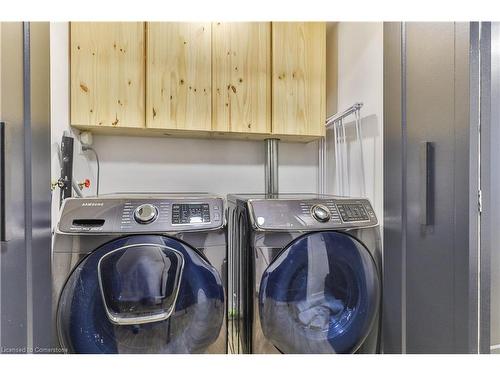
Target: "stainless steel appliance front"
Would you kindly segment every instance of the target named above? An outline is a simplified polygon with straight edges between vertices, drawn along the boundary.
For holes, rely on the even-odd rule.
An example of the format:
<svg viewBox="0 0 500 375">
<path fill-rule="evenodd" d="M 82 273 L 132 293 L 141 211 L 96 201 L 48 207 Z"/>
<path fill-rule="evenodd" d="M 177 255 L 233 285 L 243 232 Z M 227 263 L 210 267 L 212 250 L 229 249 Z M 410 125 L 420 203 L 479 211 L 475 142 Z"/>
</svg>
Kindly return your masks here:
<svg viewBox="0 0 500 375">
<path fill-rule="evenodd" d="M 282 194 L 269 199 L 264 195 L 233 195 L 228 197 L 229 267 L 229 297 L 228 336 L 229 350 L 234 353 L 280 353 L 287 344 L 277 348 L 277 340 L 273 341 L 269 334 L 270 330 L 261 325 L 269 322 L 260 315 L 263 310 L 266 314 L 264 295 L 273 293 L 263 290 L 262 282 L 267 283 L 267 291 L 269 291 L 269 283 L 274 281 L 266 277 L 286 251 L 309 235 L 320 234 L 347 235 L 348 241 L 355 239 L 363 245 L 375 265 L 378 274 L 375 278 L 380 279 L 381 271 L 381 246 L 377 219 L 369 202 L 365 199 L 359 199 L 312 195 L 288 195 Z M 296 318 L 286 318 L 284 314 L 276 318 L 281 322 L 280 331 L 290 331 L 292 327 L 286 325 L 285 319 L 300 320 L 309 314 L 316 317 L 328 309 L 324 301 L 305 307 L 305 295 L 298 293 L 292 302 L 286 302 L 288 306 L 298 306 Z M 354 349 L 357 353 L 377 351 L 379 347 L 380 311 L 378 301 L 376 307 L 373 323 Z M 302 343 L 289 348 L 290 352 L 315 353 L 333 352 L 336 350 L 323 341 L 314 343 L 303 336 L 296 336 L 296 340 Z M 322 267 L 320 258 L 312 259 L 326 249 L 318 242 L 319 247 L 306 255 L 305 268 Z M 315 283 L 321 291 L 323 286 L 320 273 L 314 279 L 309 272 L 308 281 L 300 282 L 287 290 L 307 290 L 305 283 L 309 283 L 309 291 Z M 327 207 L 331 216 L 328 221 L 315 219 L 312 210 L 317 204 Z M 343 219 L 338 211 L 340 207 L 346 212 Z M 285 305 L 279 304 L 272 305 L 272 309 L 279 309 Z M 299 261 L 297 257 L 290 260 L 291 263 Z M 346 210 L 349 205 L 348 216 Z M 298 253 L 305 251 L 300 249 Z M 276 280 L 281 283 L 282 279 Z"/>
<path fill-rule="evenodd" d="M 118 195 L 96 198 L 68 199 L 61 210 L 60 220 L 54 238 L 52 254 L 53 298 L 53 322 L 57 321 L 58 307 L 64 288 L 73 272 L 82 266 L 84 261 L 98 249 L 120 239 L 147 238 L 163 237 L 178 244 L 195 250 L 199 255 L 199 267 L 203 267 L 205 260 L 215 269 L 222 281 L 225 295 L 227 283 L 227 250 L 223 199 L 215 196 L 207 195 L 156 195 Z M 176 226 L 172 226 L 172 205 L 180 203 L 185 204 L 209 204 L 211 221 L 207 223 L 194 223 Z M 149 224 L 142 224 L 135 221 L 132 211 L 144 204 L 151 204 L 159 209 L 158 220 Z M 225 316 L 225 302 L 223 302 L 224 319 L 217 339 L 204 350 L 205 353 L 226 353 L 227 343 Z M 116 352 L 134 353 L 134 349 L 124 344 L 116 344 Z M 61 332 L 53 331 L 54 343 L 60 345 Z M 154 352 L 155 348 L 152 342 L 151 348 L 143 350 Z M 203 322 L 194 321 L 188 324 L 195 326 Z M 131 220 L 124 224 L 124 215 Z M 182 345 L 183 352 L 190 350 Z"/>
</svg>

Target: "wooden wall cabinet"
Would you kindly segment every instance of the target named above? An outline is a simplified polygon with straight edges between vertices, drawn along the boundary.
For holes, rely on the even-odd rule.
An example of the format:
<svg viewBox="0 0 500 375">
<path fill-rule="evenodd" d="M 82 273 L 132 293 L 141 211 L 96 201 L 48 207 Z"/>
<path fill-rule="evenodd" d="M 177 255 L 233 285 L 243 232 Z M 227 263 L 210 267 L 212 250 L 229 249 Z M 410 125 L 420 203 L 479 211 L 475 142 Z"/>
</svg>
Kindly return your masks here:
<svg viewBox="0 0 500 375">
<path fill-rule="evenodd" d="M 191 137 L 225 137 L 255 139 L 264 139 L 271 136 L 285 140 L 307 142 L 325 135 L 325 96 L 326 34 L 325 23 L 292 22 L 288 23 L 251 22 L 247 23 L 71 23 L 71 122 L 73 126 L 107 134 L 150 135 L 169 135 Z"/>
<path fill-rule="evenodd" d="M 154 22 L 147 24 L 147 55 L 146 62 L 147 66 L 146 119 L 147 127 L 165 129 L 204 130 L 211 130 L 212 126 L 211 113 L 212 106 L 211 63 L 211 23 Z"/>
<path fill-rule="evenodd" d="M 145 98 L 144 23 L 123 22 L 71 22 L 71 37 L 70 50 L 71 60 L 71 124 L 76 125 L 112 127 L 137 127 L 141 128 L 145 126 Z"/>
<path fill-rule="evenodd" d="M 271 23 L 246 22 L 230 23 L 217 22 L 212 24 L 212 80 L 213 84 L 212 99 L 213 114 L 212 118 L 213 130 L 227 132 L 250 133 L 271 133 Z"/>
<path fill-rule="evenodd" d="M 272 38 L 272 102 L 273 134 L 280 135 L 309 136 L 324 136 L 326 115 L 325 108 L 326 86 L 325 82 L 326 68 L 326 34 L 325 23 L 319 22 L 279 22 L 273 23 Z"/>
</svg>

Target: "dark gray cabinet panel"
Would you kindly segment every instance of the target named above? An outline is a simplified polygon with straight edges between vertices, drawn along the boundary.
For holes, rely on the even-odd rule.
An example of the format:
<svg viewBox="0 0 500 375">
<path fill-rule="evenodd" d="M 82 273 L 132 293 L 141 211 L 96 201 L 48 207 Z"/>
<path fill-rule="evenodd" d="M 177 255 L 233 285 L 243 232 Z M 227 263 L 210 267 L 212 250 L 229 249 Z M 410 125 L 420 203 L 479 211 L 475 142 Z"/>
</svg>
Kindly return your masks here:
<svg viewBox="0 0 500 375">
<path fill-rule="evenodd" d="M 1 100 L 2 120 L 5 124 L 5 143 L 4 164 L 5 186 L 1 187 L 4 191 L 5 197 L 5 217 L 0 218 L 5 229 L 1 245 L 0 262 L 0 284 L 1 288 L 0 299 L 0 343 L 3 350 L 13 350 L 27 348 L 27 286 L 25 232 L 24 188 L 24 140 L 23 91 L 23 26 L 22 22 L 10 23 L 1 23 L 1 91 Z"/>
<path fill-rule="evenodd" d="M 52 343 L 51 313 L 52 295 L 46 291 L 51 285 L 51 201 L 49 197 L 50 191 L 50 80 L 50 26 L 48 22 L 30 22 L 30 92 L 31 164 L 31 206 L 29 210 L 31 214 L 31 269 L 29 301 L 31 301 L 31 308 L 32 326 L 31 331 L 33 348 L 50 348 Z"/>
<path fill-rule="evenodd" d="M 1 22 L 1 59 L 0 63 L 1 119 L 4 124 L 4 140 L 5 148 L 2 153 L 2 172 L 4 178 L 0 188 L 4 199 L 0 201 L 4 206 L 0 213 L 0 352 L 11 353 L 39 352 L 51 346 L 51 288 L 50 265 L 51 243 L 50 204 L 51 199 L 50 184 L 50 88 L 49 80 L 50 62 L 49 23 Z"/>
<path fill-rule="evenodd" d="M 471 281 L 470 252 L 475 250 L 469 230 L 475 219 L 469 216 L 471 180 L 478 178 L 470 167 L 469 64 L 470 24 L 448 23 L 407 23 L 385 25 L 385 127 L 384 131 L 385 189 L 393 192 L 385 197 L 384 259 L 385 275 L 385 306 L 391 306 L 384 314 L 384 334 L 389 338 L 383 342 L 386 352 L 429 353 L 463 353 L 473 350 L 474 340 L 470 336 L 470 326 L 476 324 L 469 303 L 475 303 L 469 289 Z M 398 223 L 397 227 L 392 228 L 391 223 Z"/>
<path fill-rule="evenodd" d="M 385 23 L 384 28 L 384 269 L 391 271 L 383 274 L 384 293 L 382 322 L 383 332 L 382 342 L 386 353 L 400 353 L 404 345 L 404 294 L 404 267 L 403 267 L 405 252 L 404 243 L 404 220 L 402 199 L 404 186 L 402 177 L 403 161 L 405 157 L 405 148 L 402 141 L 405 128 L 402 104 L 403 100 L 402 79 L 402 23 Z"/>
</svg>

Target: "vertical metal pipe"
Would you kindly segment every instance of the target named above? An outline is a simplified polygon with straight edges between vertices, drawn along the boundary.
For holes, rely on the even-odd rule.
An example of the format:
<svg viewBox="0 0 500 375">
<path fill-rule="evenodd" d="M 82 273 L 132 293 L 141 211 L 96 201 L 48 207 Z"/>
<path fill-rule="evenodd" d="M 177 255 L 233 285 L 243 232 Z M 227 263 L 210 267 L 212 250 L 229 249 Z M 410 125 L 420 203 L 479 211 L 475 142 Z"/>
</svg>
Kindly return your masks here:
<svg viewBox="0 0 500 375">
<path fill-rule="evenodd" d="M 326 150 L 325 137 L 323 137 L 318 140 L 318 194 L 326 194 Z"/>
<path fill-rule="evenodd" d="M 273 196 L 277 195 L 279 191 L 278 178 L 278 162 L 279 164 L 278 151 L 279 139 L 266 139 L 265 142 L 266 149 L 265 151 L 266 155 L 265 166 L 265 191 L 266 195 Z"/>
</svg>

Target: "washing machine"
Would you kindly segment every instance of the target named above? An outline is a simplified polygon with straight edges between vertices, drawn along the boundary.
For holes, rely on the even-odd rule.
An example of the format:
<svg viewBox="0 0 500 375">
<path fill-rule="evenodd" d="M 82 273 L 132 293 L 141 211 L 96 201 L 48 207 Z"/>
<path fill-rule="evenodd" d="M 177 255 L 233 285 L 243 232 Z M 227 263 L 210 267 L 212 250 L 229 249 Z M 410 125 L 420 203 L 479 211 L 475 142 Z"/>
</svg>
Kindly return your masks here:
<svg viewBox="0 0 500 375">
<path fill-rule="evenodd" d="M 234 353 L 377 353 L 380 346 L 381 284 L 381 245 L 378 221 L 370 202 L 366 199 L 307 194 L 265 196 L 258 194 L 228 195 L 229 271 L 229 314 L 228 318 L 229 350 Z"/>
<path fill-rule="evenodd" d="M 52 263 L 55 338 L 62 351 L 73 353 L 226 353 L 227 349 L 225 292 L 227 281 L 227 247 L 223 198 L 206 194 L 122 194 L 85 198 L 65 199 L 53 240 Z"/>
</svg>

